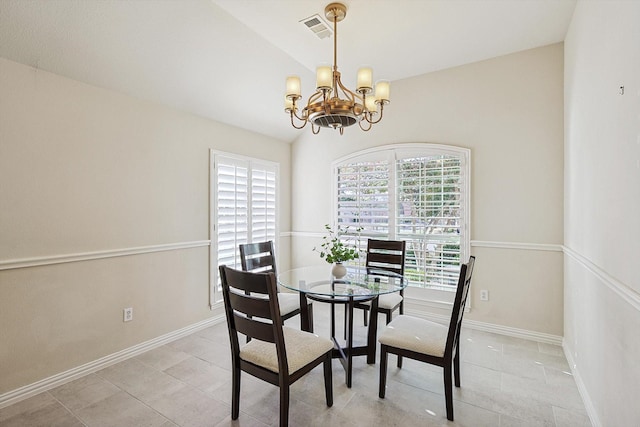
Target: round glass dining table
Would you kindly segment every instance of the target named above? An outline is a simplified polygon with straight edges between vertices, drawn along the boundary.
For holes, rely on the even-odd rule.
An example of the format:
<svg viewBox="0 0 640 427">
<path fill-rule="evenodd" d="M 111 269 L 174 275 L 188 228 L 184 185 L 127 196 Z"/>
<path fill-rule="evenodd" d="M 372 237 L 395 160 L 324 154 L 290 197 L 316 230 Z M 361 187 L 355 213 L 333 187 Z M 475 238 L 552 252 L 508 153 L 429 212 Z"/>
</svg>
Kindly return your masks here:
<svg viewBox="0 0 640 427">
<path fill-rule="evenodd" d="M 277 279 L 280 286 L 298 292 L 300 296 L 301 318 L 302 329 L 309 331 L 313 331 L 313 320 L 308 308 L 307 299 L 331 304 L 331 338 L 334 343 L 333 358 L 339 358 L 346 372 L 346 385 L 351 388 L 352 378 L 352 360 L 353 356 L 367 355 L 367 364 L 375 363 L 376 348 L 377 318 L 378 299 L 379 295 L 401 291 L 407 286 L 407 280 L 402 275 L 381 269 L 350 266 L 346 268 L 346 274 L 340 278 L 333 276 L 331 266 L 325 264 L 316 266 L 293 269 L 278 274 Z M 371 306 L 366 346 L 353 346 L 353 315 L 354 303 L 370 301 Z M 345 306 L 346 314 L 346 345 L 342 345 L 336 337 L 335 326 L 335 306 L 339 304 Z"/>
</svg>

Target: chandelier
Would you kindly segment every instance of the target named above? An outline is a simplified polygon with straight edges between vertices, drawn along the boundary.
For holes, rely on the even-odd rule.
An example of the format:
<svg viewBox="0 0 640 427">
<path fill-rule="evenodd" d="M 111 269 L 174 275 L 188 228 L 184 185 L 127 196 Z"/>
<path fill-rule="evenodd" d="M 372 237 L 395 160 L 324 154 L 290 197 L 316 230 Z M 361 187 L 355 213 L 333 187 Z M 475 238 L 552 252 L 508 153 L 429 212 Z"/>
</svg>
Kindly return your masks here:
<svg viewBox="0 0 640 427">
<path fill-rule="evenodd" d="M 334 30 L 333 69 L 328 66 L 318 66 L 316 74 L 316 90 L 309 98 L 306 105 L 299 111 L 298 101 L 302 98 L 301 93 L 301 82 L 299 76 L 288 76 L 286 82 L 285 110 L 290 116 L 292 126 L 297 129 L 303 129 L 309 121 L 313 134 L 319 133 L 321 127 L 339 129 L 341 136 L 345 128 L 357 123 L 364 132 L 370 130 L 373 124 L 380 122 L 382 118 L 384 105 L 389 103 L 389 81 L 378 81 L 374 88 L 372 82 L 372 69 L 367 67 L 359 68 L 357 75 L 357 83 L 355 92 L 348 89 L 342 84 L 337 65 L 337 23 L 343 20 L 346 15 L 346 6 L 340 3 L 332 3 L 325 7 L 325 15 L 327 19 L 333 22 Z"/>
</svg>

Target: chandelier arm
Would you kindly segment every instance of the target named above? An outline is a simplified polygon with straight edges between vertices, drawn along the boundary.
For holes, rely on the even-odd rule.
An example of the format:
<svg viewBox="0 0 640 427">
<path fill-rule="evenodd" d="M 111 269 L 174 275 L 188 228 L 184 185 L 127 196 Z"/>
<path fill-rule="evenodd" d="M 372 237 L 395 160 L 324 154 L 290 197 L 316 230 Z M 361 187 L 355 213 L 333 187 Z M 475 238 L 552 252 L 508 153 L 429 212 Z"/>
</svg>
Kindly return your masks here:
<svg viewBox="0 0 640 427">
<path fill-rule="evenodd" d="M 370 130 L 372 128 L 372 124 L 371 123 L 367 117 L 367 113 L 364 113 L 364 118 L 367 120 L 360 120 L 358 123 L 361 130 L 365 131 L 365 132 Z M 362 123 L 363 121 L 367 123 L 368 123 L 368 127 L 363 127 Z"/>
<path fill-rule="evenodd" d="M 350 101 L 355 103 L 360 97 L 355 93 L 343 85 L 340 79 L 340 75 L 338 72 L 338 76 L 336 82 L 337 82 L 337 86 L 335 90 L 336 92 L 336 96 L 338 96 L 338 86 L 342 91 L 344 96 L 348 98 L 349 98 Z"/>
<path fill-rule="evenodd" d="M 325 91 L 318 90 L 312 94 L 309 98 L 307 102 L 307 105 L 309 105 L 317 101 L 321 96 L 324 97 L 325 95 Z"/>
<path fill-rule="evenodd" d="M 374 124 L 378 123 L 382 120 L 384 107 L 384 103 L 382 101 L 380 104 L 379 102 L 380 108 L 380 114 L 377 120 L 366 120 L 368 121 L 372 124 Z"/>
<path fill-rule="evenodd" d="M 309 118 L 305 117 L 304 112 L 300 117 L 297 112 L 297 108 L 294 107 L 291 111 L 292 120 L 294 117 L 300 121 L 302 121 L 306 122 L 308 119 Z"/>
<path fill-rule="evenodd" d="M 301 129 L 305 127 L 308 122 L 307 120 L 299 118 L 294 112 L 292 109 L 290 112 L 291 120 L 291 122 L 292 126 L 296 129 Z M 302 122 L 302 124 L 301 126 L 297 126 L 294 121 L 294 117 Z"/>
<path fill-rule="evenodd" d="M 314 134 L 318 134 L 320 131 L 320 126 L 317 127 L 317 129 L 312 121 L 311 125 L 312 133 Z"/>
</svg>

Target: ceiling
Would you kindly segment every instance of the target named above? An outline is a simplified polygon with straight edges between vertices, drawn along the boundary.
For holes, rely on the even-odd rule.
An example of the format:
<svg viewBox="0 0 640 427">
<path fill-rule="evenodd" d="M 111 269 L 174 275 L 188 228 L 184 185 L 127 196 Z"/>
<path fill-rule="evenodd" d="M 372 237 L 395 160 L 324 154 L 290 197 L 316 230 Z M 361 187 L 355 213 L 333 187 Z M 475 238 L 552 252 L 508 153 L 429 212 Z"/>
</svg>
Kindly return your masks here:
<svg viewBox="0 0 640 427">
<path fill-rule="evenodd" d="M 328 0 L 181 0 L 0 0 L 0 56 L 80 81 L 155 102 L 290 142 L 309 129 L 293 130 L 283 110 L 284 84 L 287 75 L 300 75 L 303 81 L 303 97 L 310 95 L 315 85 L 315 66 L 332 62 L 333 38 L 319 39 L 299 21 L 314 14 L 323 15 Z M 348 8 L 346 19 L 338 24 L 338 66 L 346 86 L 354 87 L 357 67 L 367 64 L 374 68 L 374 78 L 391 80 L 391 109 L 393 105 L 393 81 L 536 47 L 563 41 L 577 0 L 343 0 Z"/>
</svg>

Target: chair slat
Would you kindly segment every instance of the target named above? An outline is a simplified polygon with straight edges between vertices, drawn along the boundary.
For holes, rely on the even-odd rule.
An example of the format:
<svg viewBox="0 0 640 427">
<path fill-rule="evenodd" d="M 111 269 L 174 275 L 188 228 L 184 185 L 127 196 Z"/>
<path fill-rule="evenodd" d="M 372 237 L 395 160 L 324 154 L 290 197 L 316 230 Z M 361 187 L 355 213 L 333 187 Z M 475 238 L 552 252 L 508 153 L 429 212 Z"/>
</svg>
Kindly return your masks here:
<svg viewBox="0 0 640 427">
<path fill-rule="evenodd" d="M 275 343 L 274 329 L 273 324 L 259 321 L 254 319 L 250 319 L 234 313 L 234 319 L 237 331 L 249 337 L 264 341 Z"/>
<path fill-rule="evenodd" d="M 401 252 L 403 249 L 403 241 L 384 240 L 370 239 L 371 244 L 370 245 L 370 249 L 381 249 Z"/>
<path fill-rule="evenodd" d="M 270 306 L 270 302 L 268 298 L 259 297 L 248 295 L 238 294 L 234 292 L 230 292 L 229 296 L 232 309 L 247 315 L 248 316 L 253 316 L 263 318 L 271 318 L 272 316 Z"/>
<path fill-rule="evenodd" d="M 273 265 L 275 264 L 273 256 L 269 254 L 251 258 L 246 258 L 246 271 L 250 271 L 254 272 L 258 270 L 261 272 L 273 271 Z"/>
<path fill-rule="evenodd" d="M 268 291 L 264 284 L 264 279 L 259 276 L 244 276 L 238 273 L 242 273 L 242 272 L 230 269 L 228 271 L 229 276 L 227 279 L 230 287 L 240 290 L 247 293 L 253 293 L 267 295 Z"/>
</svg>

